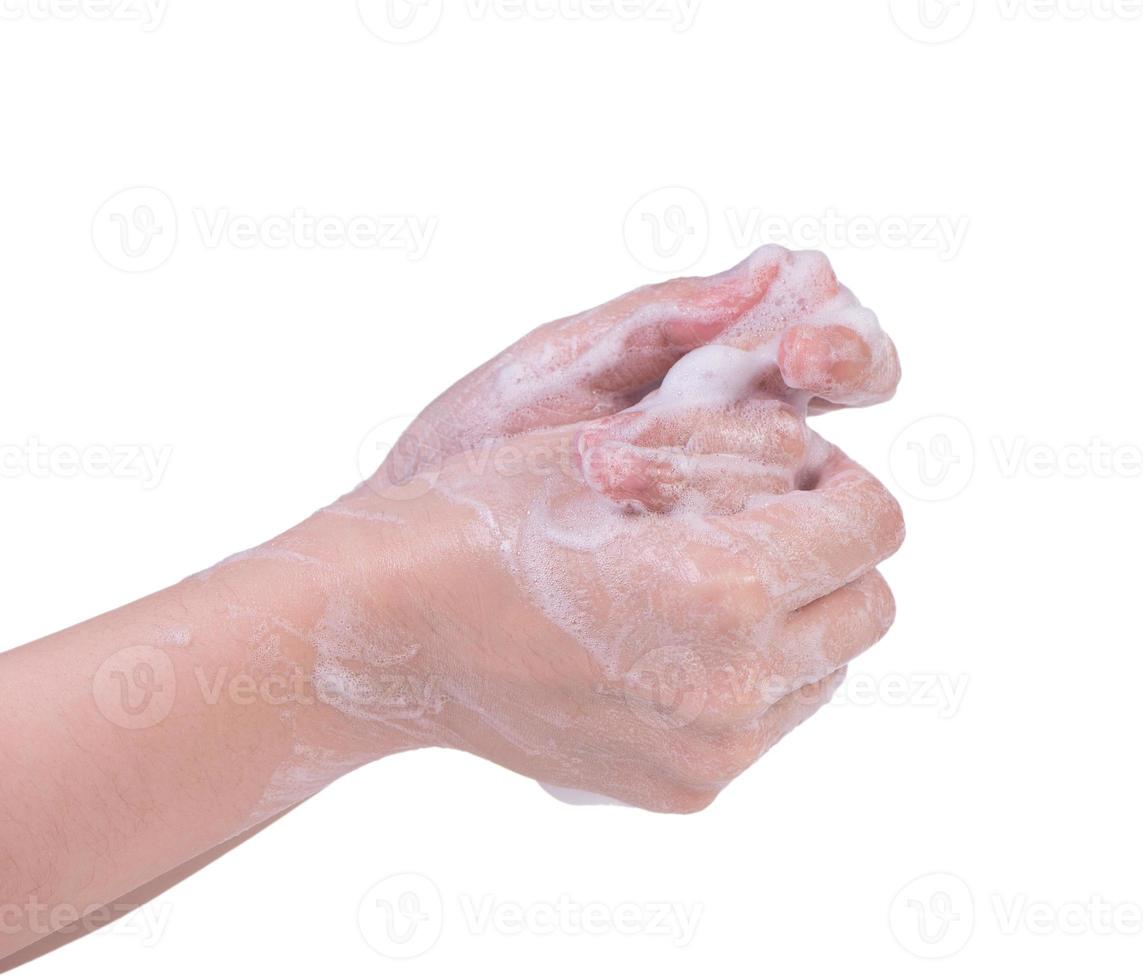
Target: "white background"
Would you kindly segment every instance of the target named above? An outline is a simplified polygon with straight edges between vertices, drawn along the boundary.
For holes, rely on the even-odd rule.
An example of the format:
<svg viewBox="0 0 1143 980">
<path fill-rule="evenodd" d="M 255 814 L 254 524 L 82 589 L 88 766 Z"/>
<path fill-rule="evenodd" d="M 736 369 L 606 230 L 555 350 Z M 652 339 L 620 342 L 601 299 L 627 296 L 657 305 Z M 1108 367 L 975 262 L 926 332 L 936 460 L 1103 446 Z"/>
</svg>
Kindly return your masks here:
<svg viewBox="0 0 1143 980">
<path fill-rule="evenodd" d="M 4 0 L 0 31 L 0 320 L 2 324 L 0 649 L 19 644 L 147 593 L 282 530 L 359 480 L 358 446 L 377 422 L 410 412 L 533 326 L 676 271 L 716 272 L 766 240 L 827 248 L 842 279 L 877 311 L 901 350 L 906 379 L 894 403 L 819 421 L 822 430 L 885 479 L 905 503 L 910 539 L 886 568 L 901 610 L 893 633 L 858 663 L 838 702 L 797 732 L 700 815 L 684 818 L 560 806 L 527 781 L 461 754 L 418 752 L 358 772 L 150 906 L 158 937 L 141 917 L 23 968 L 30 978 L 238 975 L 441 977 L 483 971 L 503 976 L 979 976 L 1137 976 L 1143 952 L 1139 769 L 1140 316 L 1139 100 L 1143 10 L 1129 0 L 830 2 L 701 0 L 690 27 L 678 1 L 528 3 L 522 15 L 469 0 L 391 9 L 416 15 L 402 36 L 378 2 L 116 3 Z M 422 251 L 327 241 L 241 247 L 244 215 L 271 237 L 297 209 L 310 216 L 432 230 Z M 430 916 L 408 944 L 385 944 L 375 901 L 412 890 Z M 101 471 L 99 448 L 170 454 L 159 481 Z M 670 901 L 700 913 L 697 931 L 680 945 L 651 920 Z M 602 932 L 536 918 L 560 899 L 602 917 Z M 516 933 L 478 919 L 487 903 L 528 912 L 541 927 Z M 77 476 L 67 452 L 88 450 Z"/>
</svg>

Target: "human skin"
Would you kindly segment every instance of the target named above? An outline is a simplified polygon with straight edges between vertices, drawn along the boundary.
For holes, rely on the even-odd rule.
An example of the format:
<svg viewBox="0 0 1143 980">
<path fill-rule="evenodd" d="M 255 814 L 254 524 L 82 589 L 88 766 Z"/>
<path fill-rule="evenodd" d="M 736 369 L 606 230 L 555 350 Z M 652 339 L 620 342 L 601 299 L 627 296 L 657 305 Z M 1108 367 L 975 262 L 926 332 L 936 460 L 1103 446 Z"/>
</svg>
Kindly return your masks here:
<svg viewBox="0 0 1143 980">
<path fill-rule="evenodd" d="M 656 388 L 674 365 L 692 351 L 712 343 L 750 350 L 774 344 L 776 368 L 787 388 L 807 393 L 810 414 L 845 406 L 868 406 L 892 397 L 901 376 L 895 345 L 848 289 L 840 284 L 824 254 L 813 251 L 793 252 L 773 245 L 762 247 L 732 269 L 713 276 L 682 278 L 646 286 L 590 310 L 541 326 L 454 385 L 419 414 L 385 462 L 385 476 L 396 482 L 487 440 L 548 427 L 608 417 L 633 406 Z"/>
<path fill-rule="evenodd" d="M 706 806 L 726 783 L 830 698 L 847 661 L 875 642 L 892 621 L 892 597 L 875 568 L 901 541 L 900 510 L 874 478 L 808 432 L 789 400 L 790 365 L 763 400 L 608 414 L 573 371 L 557 399 L 547 385 L 530 407 L 483 415 L 480 432 L 439 421 L 465 417 L 464 398 L 489 399 L 481 384 L 462 385 L 435 405 L 434 441 L 444 427 L 450 444 L 439 467 L 407 466 L 400 480 L 383 473 L 284 535 L 148 598 L 0 657 L 0 959 L 273 817 L 361 764 L 424 745 L 462 748 L 543 781 L 600 793 L 653 810 L 686 813 Z M 838 377 L 874 379 L 867 395 L 830 378 L 817 352 L 812 387 L 858 404 L 886 395 L 885 372 L 839 356 Z M 673 346 L 653 356 L 659 377 L 638 373 L 638 391 L 654 388 L 678 355 Z M 653 453 L 654 471 L 631 466 L 629 454 Z M 635 388 L 626 386 L 611 410 L 636 405 Z M 677 466 L 679 458 L 711 457 L 715 468 Z M 696 494 L 710 505 L 703 514 L 688 506 Z M 591 426 L 561 418 L 580 409 Z M 479 449 L 500 424 L 489 455 Z M 825 347 L 852 353 L 849 342 Z"/>
</svg>

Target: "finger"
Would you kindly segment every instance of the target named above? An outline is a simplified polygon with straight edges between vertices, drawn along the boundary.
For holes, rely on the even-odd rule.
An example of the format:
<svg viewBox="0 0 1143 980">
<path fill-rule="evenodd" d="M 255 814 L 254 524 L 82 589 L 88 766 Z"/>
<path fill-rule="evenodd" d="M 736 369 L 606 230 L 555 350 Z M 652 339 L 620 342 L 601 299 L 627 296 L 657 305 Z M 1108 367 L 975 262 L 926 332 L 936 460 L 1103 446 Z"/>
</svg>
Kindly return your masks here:
<svg viewBox="0 0 1143 980">
<path fill-rule="evenodd" d="M 541 329 L 547 334 L 560 334 L 563 340 L 575 335 L 595 353 L 585 363 L 584 385 L 601 391 L 638 395 L 657 385 L 680 357 L 728 333 L 751 311 L 764 304 L 791 253 L 776 247 L 761 248 L 729 271 L 708 277 L 688 277 L 643 287 L 600 307 Z"/>
<path fill-rule="evenodd" d="M 808 392 L 815 397 L 814 406 L 817 411 L 829 408 L 874 404 L 892 397 L 900 380 L 900 366 L 895 346 L 880 327 L 874 314 L 855 303 L 838 311 L 819 314 L 814 320 L 790 327 L 783 333 L 779 346 L 778 361 L 784 382 L 792 388 Z"/>
<path fill-rule="evenodd" d="M 643 511 L 664 513 L 681 506 L 706 514 L 734 514 L 762 495 L 789 493 L 794 487 L 794 470 L 766 466 L 733 454 L 693 455 L 673 450 L 636 447 L 625 443 L 609 442 L 592 448 L 581 458 L 585 480 L 596 490 L 616 502 Z"/>
<path fill-rule="evenodd" d="M 857 304 L 851 293 L 839 285 L 826 257 L 816 252 L 794 252 L 766 245 L 730 271 L 706 278 L 686 278 L 644 287 L 595 309 L 540 327 L 449 389 L 421 414 L 445 457 L 491 439 L 603 417 L 630 407 L 659 385 L 672 366 L 687 353 L 711 342 L 755 351 L 787 331 L 830 326 L 818 314 L 827 310 L 837 323 L 848 323 L 846 309 Z M 893 385 L 870 369 L 855 381 L 853 365 L 831 372 L 820 347 L 803 336 L 790 340 L 786 368 L 790 378 L 811 385 L 807 390 L 845 404 L 862 404 L 884 398 Z M 395 474 L 404 480 L 419 471 L 415 435 L 403 436 L 393 453 Z M 862 334 L 872 363 L 883 364 L 886 342 Z M 828 405 L 819 397 L 814 407 Z"/>
<path fill-rule="evenodd" d="M 756 724 L 759 734 L 758 757 L 770 750 L 783 738 L 829 703 L 845 678 L 847 669 L 843 666 L 821 679 L 806 685 L 778 700 L 765 711 Z"/>
<path fill-rule="evenodd" d="M 883 577 L 875 569 L 835 592 L 786 615 L 766 644 L 765 651 L 752 658 L 747 654 L 727 665 L 724 673 L 717 675 L 724 696 L 711 700 L 717 705 L 714 722 L 729 720 L 749 721 L 755 719 L 784 697 L 828 676 L 874 645 L 890 628 L 895 612 L 893 596 Z"/>
<path fill-rule="evenodd" d="M 835 591 L 881 563 L 899 548 L 905 535 L 901 507 L 880 482 L 839 450 L 822 441 L 828 453 L 812 490 L 800 490 L 770 499 L 734 518 L 732 525 L 751 538 L 758 547 L 760 584 L 792 610 Z"/>
<path fill-rule="evenodd" d="M 895 604 L 891 590 L 881 574 L 874 569 L 840 589 L 790 613 L 777 644 L 782 668 L 794 688 L 827 675 L 873 646 L 889 630 L 895 615 Z"/>
<path fill-rule="evenodd" d="M 846 668 L 842 666 L 824 677 L 794 690 L 774 702 L 761 713 L 736 725 L 728 731 L 711 736 L 726 756 L 728 765 L 725 771 L 720 774 L 724 780 L 732 779 L 746 770 L 787 735 L 829 703 L 846 676 Z"/>
<path fill-rule="evenodd" d="M 843 666 L 828 676 L 806 685 L 776 701 L 764 711 L 744 720 L 691 732 L 689 737 L 676 742 L 666 772 L 667 778 L 678 785 L 714 795 L 749 768 L 787 734 L 829 702 L 844 679 L 845 671 Z"/>
<path fill-rule="evenodd" d="M 656 386 L 682 356 L 714 340 L 763 302 L 793 253 L 773 245 L 760 249 L 731 270 L 709 277 L 688 277 L 642 287 L 594 309 L 541 326 L 448 389 L 425 409 L 418 420 L 445 456 L 471 448 L 489 439 L 519 434 L 536 428 L 586 421 L 623 411 Z M 417 433 L 409 432 L 401 437 L 390 455 L 389 469 L 398 479 L 407 479 L 421 470 Z"/>
<path fill-rule="evenodd" d="M 691 407 L 675 410 L 631 410 L 589 424 L 582 430 L 579 441 L 580 454 L 604 442 L 618 441 L 649 448 L 675 448 L 690 454 L 733 454 L 772 466 L 792 466 L 802 458 L 807 445 L 807 431 L 801 415 L 783 402 L 771 400 L 737 402 L 727 408 Z"/>
</svg>

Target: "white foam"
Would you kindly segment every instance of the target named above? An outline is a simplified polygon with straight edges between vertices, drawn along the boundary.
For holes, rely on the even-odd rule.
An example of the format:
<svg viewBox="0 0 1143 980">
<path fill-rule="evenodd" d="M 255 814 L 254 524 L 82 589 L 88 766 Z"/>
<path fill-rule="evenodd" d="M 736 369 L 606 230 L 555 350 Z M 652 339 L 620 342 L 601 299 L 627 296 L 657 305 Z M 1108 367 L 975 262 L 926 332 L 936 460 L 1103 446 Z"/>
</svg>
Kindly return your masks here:
<svg viewBox="0 0 1143 980">
<path fill-rule="evenodd" d="M 576 806 L 608 805 L 617 806 L 630 806 L 622 801 L 602 794 L 576 789 L 557 786 L 540 781 L 541 788 L 556 799 L 566 804 Z"/>
</svg>

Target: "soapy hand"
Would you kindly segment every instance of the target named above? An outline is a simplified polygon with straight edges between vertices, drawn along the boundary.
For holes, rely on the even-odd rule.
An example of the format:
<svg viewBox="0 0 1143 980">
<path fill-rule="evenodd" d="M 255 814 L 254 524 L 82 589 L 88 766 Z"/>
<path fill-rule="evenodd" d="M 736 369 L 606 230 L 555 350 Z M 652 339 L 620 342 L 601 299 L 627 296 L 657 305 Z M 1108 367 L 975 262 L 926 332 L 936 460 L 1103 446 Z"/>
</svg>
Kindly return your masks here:
<svg viewBox="0 0 1143 980">
<path fill-rule="evenodd" d="M 839 405 L 867 405 L 891 396 L 900 375 L 895 349 L 872 315 L 837 281 L 823 255 L 766 247 L 726 274 L 647 287 L 587 313 L 542 327 L 452 388 L 422 413 L 371 480 L 340 511 L 403 524 L 410 548 L 430 536 L 449 545 L 434 548 L 434 587 L 450 595 L 447 611 L 403 639 L 435 682 L 433 702 L 412 719 L 372 714 L 370 668 L 358 661 L 325 661 L 334 701 L 344 712 L 400 729 L 409 743 L 459 746 L 544 781 L 663 810 L 694 810 L 831 697 L 849 660 L 877 641 L 894 617 L 891 593 L 874 567 L 898 548 L 904 532 L 897 503 L 870 475 L 807 429 L 805 414 Z"/>
<path fill-rule="evenodd" d="M 420 575 L 431 566 L 432 595 L 425 597 L 426 620 L 409 628 L 403 645 L 432 684 L 435 699 L 413 718 L 373 713 L 371 667 L 354 653 L 324 665 L 331 704 L 386 730 L 398 725 L 410 743 L 463 748 L 542 781 L 612 797 L 653 810 L 691 811 L 702 807 L 780 738 L 830 699 L 849 660 L 877 641 L 894 618 L 891 593 L 874 567 L 897 549 L 904 533 L 897 503 L 875 479 L 807 429 L 793 391 L 781 397 L 742 397 L 748 390 L 765 394 L 774 364 L 765 354 L 711 347 L 676 368 L 658 393 L 633 410 L 592 424 L 541 430 L 451 457 L 443 466 L 396 487 L 381 474 L 337 505 L 338 513 L 376 524 L 381 514 L 402 551 L 431 548 L 432 561 L 416 560 Z M 723 382 L 706 398 L 679 398 L 714 369 Z"/>
</svg>

